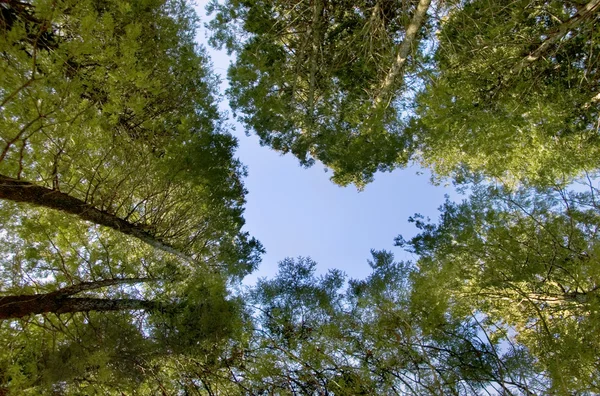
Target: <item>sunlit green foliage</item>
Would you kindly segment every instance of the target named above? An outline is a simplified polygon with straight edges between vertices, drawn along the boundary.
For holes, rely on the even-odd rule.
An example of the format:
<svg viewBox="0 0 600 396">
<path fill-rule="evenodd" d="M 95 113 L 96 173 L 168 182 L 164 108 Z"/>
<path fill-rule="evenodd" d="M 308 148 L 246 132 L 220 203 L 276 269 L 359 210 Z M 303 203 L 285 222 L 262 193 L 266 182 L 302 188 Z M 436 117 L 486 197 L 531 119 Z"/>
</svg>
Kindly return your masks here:
<svg viewBox="0 0 600 396">
<path fill-rule="evenodd" d="M 399 46 L 417 6 L 415 1 L 364 2 L 332 1 L 297 2 L 275 1 L 242 1 L 234 0 L 220 4 L 212 1 L 208 11 L 217 13 L 209 25 L 213 29 L 212 43 L 236 54 L 236 61 L 229 70 L 230 88 L 228 92 L 232 108 L 248 128 L 259 135 L 262 143 L 284 153 L 291 152 L 306 166 L 318 160 L 334 171 L 333 180 L 340 184 L 355 183 L 360 186 L 369 181 L 377 170 L 389 170 L 406 163 L 409 140 L 401 133 L 405 127 L 401 113 L 407 102 L 400 99 L 402 92 L 409 96 L 415 82 L 413 75 L 421 49 L 418 39 L 414 40 L 412 53 L 400 76 L 391 80 L 388 88 L 384 82 L 396 61 Z M 390 86 L 401 91 L 389 95 Z M 420 37 L 422 24 L 416 28 Z"/>
<path fill-rule="evenodd" d="M 575 176 L 598 169 L 599 77 L 598 0 L 361 1 L 212 1 L 212 43 L 238 56 L 229 71 L 231 106 L 248 128 L 275 150 L 294 153 L 306 167 L 318 160 L 334 171 L 333 182 L 363 187 L 377 171 L 388 171 L 414 160 L 433 168 L 435 177 L 470 183 L 471 198 L 460 203 L 446 202 L 437 225 L 417 215 L 411 219 L 420 230 L 416 237 L 396 241 L 415 256 L 414 262 L 395 262 L 392 253 L 373 250 L 372 274 L 363 280 L 348 279 L 337 269 L 317 277 L 315 261 L 305 258 L 283 260 L 278 275 L 245 290 L 235 283 L 257 267 L 263 248 L 243 230 L 244 168 L 234 156 L 237 141 L 224 129 L 224 117 L 217 109 L 217 78 L 209 71 L 207 54 L 194 42 L 198 19 L 184 0 L 162 0 L 4 0 L 0 6 L 0 274 L 0 394 L 148 395 L 193 394 L 415 394 L 600 394 L 600 275 L 598 233 L 600 222 L 597 181 L 589 177 L 584 186 L 565 187 Z"/>
<path fill-rule="evenodd" d="M 491 188 L 479 188 L 470 200 L 459 204 L 445 203 L 439 224 L 430 224 L 419 218 L 413 219 L 422 232 L 408 242 L 401 239 L 397 241 L 419 255 L 418 272 L 414 277 L 416 290 L 421 290 L 424 310 L 437 305 L 436 315 L 459 314 L 481 315 L 483 324 L 487 329 L 508 328 L 514 335 L 514 339 L 532 354 L 537 369 L 551 378 L 553 393 L 599 392 L 598 340 L 600 303 L 598 285 L 600 281 L 598 232 L 600 224 L 597 188 L 589 184 L 585 192 L 570 192 L 559 188 L 540 191 L 525 190 L 513 192 Z"/>
<path fill-rule="evenodd" d="M 222 119 L 216 108 L 216 78 L 208 68 L 205 52 L 193 42 L 197 20 L 189 6 L 179 1 L 38 1 L 28 2 L 10 1 L 0 3 L 0 174 L 4 180 L 15 180 L 46 188 L 45 194 L 61 193 L 80 201 L 83 208 L 98 210 L 106 216 L 124 221 L 159 245 L 169 246 L 173 254 L 113 229 L 86 222 L 45 201 L 17 203 L 6 201 L 0 202 L 0 317 L 0 336 L 4 347 L 0 353 L 0 394 L 172 394 L 197 387 L 202 381 L 217 382 L 227 345 L 243 327 L 241 302 L 230 295 L 227 286 L 256 268 L 262 247 L 241 230 L 245 191 L 241 179 L 246 171 L 233 156 L 237 141 L 221 127 Z"/>
<path fill-rule="evenodd" d="M 554 181 L 578 175 L 583 170 L 597 170 L 600 145 L 598 139 L 600 64 L 600 39 L 598 31 L 598 4 L 594 5 L 591 13 L 584 10 L 594 2 L 525 0 L 507 1 L 466 1 L 463 6 L 454 9 L 441 21 L 431 80 L 418 100 L 416 115 L 416 141 L 424 162 L 441 175 L 464 176 L 464 170 L 482 172 L 489 176 L 513 181 L 552 185 Z M 585 16 L 578 20 L 578 10 Z"/>
<path fill-rule="evenodd" d="M 506 345 L 509 335 L 498 333 L 489 337 L 476 316 L 429 312 L 436 309 L 424 303 L 422 293 L 412 281 L 416 269 L 409 263 L 394 262 L 391 252 L 373 252 L 372 273 L 366 280 L 351 280 L 347 285 L 342 272 L 332 271 L 323 276 L 315 276 L 315 263 L 309 259 L 287 259 L 280 263 L 280 271 L 273 280 L 261 280 L 251 294 L 256 325 L 253 337 L 247 343 L 235 373 L 240 388 L 268 394 L 324 394 L 331 393 L 343 395 L 398 394 L 430 395 L 449 394 L 474 394 L 483 390 L 520 394 L 543 392 L 547 382 L 542 372 L 536 372 L 528 351 L 519 345 Z"/>
<path fill-rule="evenodd" d="M 71 394 L 107 394 L 146 388 L 141 394 L 153 394 L 162 386 L 174 391 L 180 389 L 179 381 L 187 374 L 182 368 L 178 371 L 181 375 L 168 380 L 170 366 L 195 358 L 194 370 L 201 368 L 217 377 L 226 346 L 243 328 L 240 302 L 229 295 L 223 279 L 205 267 L 195 268 L 181 265 L 178 258 L 159 252 L 134 238 L 124 237 L 117 232 L 90 225 L 58 212 L 21 208 L 22 219 L 3 217 L 1 253 L 2 269 L 0 276 L 3 295 L 34 294 L 57 292 L 69 286 L 118 279 L 131 279 L 136 281 L 82 291 L 64 298 L 97 298 L 107 301 L 134 299 L 147 302 L 144 310 L 88 311 L 56 315 L 51 312 L 0 322 L 0 335 L 8 347 L 2 351 L 0 361 L 0 383 L 9 391 L 42 394 L 56 388 Z"/>
<path fill-rule="evenodd" d="M 512 2 L 475 0 L 435 2 L 430 8 L 427 1 L 330 2 L 241 1 L 213 2 L 208 8 L 216 14 L 210 25 L 213 31 L 212 43 L 235 53 L 237 58 L 229 71 L 231 105 L 245 125 L 260 136 L 262 143 L 282 152 L 292 152 L 307 166 L 317 159 L 334 170 L 333 181 L 343 185 L 355 182 L 359 187 L 372 180 L 373 173 L 404 166 L 410 159 L 432 168 L 438 177 L 450 176 L 462 182 L 470 180 L 473 172 L 515 183 L 551 184 L 556 178 L 567 179 L 598 167 L 598 121 L 599 114 L 598 69 L 600 52 L 597 28 L 599 5 L 594 1 L 521 0 Z M 415 39 L 410 42 L 411 50 L 402 62 L 398 56 L 419 7 L 428 8 Z M 388 93 L 384 86 L 395 65 L 401 65 Z"/>
<path fill-rule="evenodd" d="M 194 43 L 195 16 L 188 6 L 177 1 L 120 2 L 69 1 L 51 2 L 42 1 L 29 4 L 10 2 L 2 8 L 5 14 L 0 42 L 1 65 L 0 80 L 2 107 L 0 129 L 4 142 L 0 156 L 0 174 L 28 181 L 66 193 L 110 214 L 126 220 L 186 253 L 195 257 L 221 255 L 232 272 L 243 274 L 252 269 L 253 263 L 237 263 L 233 253 L 253 250 L 257 245 L 239 230 L 244 223 L 241 217 L 244 191 L 240 178 L 245 172 L 233 155 L 237 141 L 220 127 L 222 121 L 215 104 L 216 79 L 207 68 L 205 52 Z"/>
</svg>

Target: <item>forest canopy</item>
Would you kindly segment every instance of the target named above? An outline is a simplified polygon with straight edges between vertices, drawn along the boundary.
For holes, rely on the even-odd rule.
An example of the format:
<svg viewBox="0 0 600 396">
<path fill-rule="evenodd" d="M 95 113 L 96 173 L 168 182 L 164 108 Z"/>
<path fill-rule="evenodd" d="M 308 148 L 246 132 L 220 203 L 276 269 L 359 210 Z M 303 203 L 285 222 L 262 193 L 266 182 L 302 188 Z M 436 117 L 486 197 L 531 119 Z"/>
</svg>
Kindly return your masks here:
<svg viewBox="0 0 600 396">
<path fill-rule="evenodd" d="M 471 0 L 467 1 L 393 0 L 344 1 L 214 0 L 208 4 L 210 44 L 235 56 L 228 73 L 227 100 L 244 129 L 274 151 L 294 154 L 304 167 L 320 162 L 333 171 L 332 182 L 366 189 L 376 173 L 415 164 L 431 169 L 435 180 L 453 181 L 465 193 L 462 202 L 446 201 L 436 222 L 417 214 L 408 220 L 419 230 L 415 236 L 394 240 L 414 258 L 398 262 L 390 251 L 373 249 L 369 277 L 351 280 L 338 268 L 317 276 L 317 263 L 307 257 L 282 258 L 277 275 L 245 288 L 240 280 L 257 269 L 265 248 L 244 229 L 245 167 L 236 156 L 237 139 L 232 135 L 226 114 L 219 111 L 219 82 L 206 51 L 197 41 L 198 16 L 185 0 L 0 0 L 0 340 L 0 394 L 117 395 L 225 395 L 496 394 L 600 394 L 600 188 L 598 184 L 600 109 L 600 0 Z"/>
</svg>

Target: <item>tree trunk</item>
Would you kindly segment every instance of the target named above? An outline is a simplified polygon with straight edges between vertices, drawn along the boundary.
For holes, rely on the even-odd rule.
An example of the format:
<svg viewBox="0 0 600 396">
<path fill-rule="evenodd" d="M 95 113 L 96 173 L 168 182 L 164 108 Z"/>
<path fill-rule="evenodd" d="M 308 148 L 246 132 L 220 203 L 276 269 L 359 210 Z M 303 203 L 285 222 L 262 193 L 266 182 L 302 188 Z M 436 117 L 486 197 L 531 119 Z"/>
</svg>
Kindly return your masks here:
<svg viewBox="0 0 600 396">
<path fill-rule="evenodd" d="M 312 129 L 314 124 L 314 117 L 316 81 L 316 76 L 318 65 L 318 59 L 321 42 L 321 28 L 320 28 L 323 10 L 323 0 L 314 0 L 313 9 L 313 13 L 311 27 L 310 25 L 308 35 L 312 37 L 312 43 L 310 63 L 310 76 L 308 102 L 309 122 L 309 132 L 313 133 Z"/>
<path fill-rule="evenodd" d="M 415 13 L 406 30 L 404 39 L 398 48 L 395 61 L 388 73 L 381 87 L 378 95 L 374 101 L 374 107 L 378 107 L 383 103 L 389 101 L 390 92 L 397 81 L 402 72 L 411 49 L 417 40 L 417 35 L 425 20 L 426 15 L 432 0 L 419 0 Z"/>
<path fill-rule="evenodd" d="M 135 237 L 156 248 L 179 257 L 188 262 L 193 262 L 194 260 L 170 245 L 161 241 L 137 225 L 131 223 L 107 212 L 102 211 L 87 203 L 79 199 L 59 191 L 36 185 L 30 182 L 16 179 L 6 176 L 0 174 L 0 199 L 10 200 L 16 202 L 22 202 L 57 210 L 76 215 L 82 219 L 100 225 L 108 227 L 128 235 Z"/>
<path fill-rule="evenodd" d="M 66 297 L 52 293 L 46 294 L 8 296 L 0 297 L 0 320 L 14 319 L 36 314 L 49 313 L 59 314 L 80 312 L 97 311 L 103 312 L 112 311 L 139 310 L 149 310 L 159 308 L 160 304 L 156 302 L 136 299 L 110 299 L 88 298 L 74 298 Z"/>
</svg>

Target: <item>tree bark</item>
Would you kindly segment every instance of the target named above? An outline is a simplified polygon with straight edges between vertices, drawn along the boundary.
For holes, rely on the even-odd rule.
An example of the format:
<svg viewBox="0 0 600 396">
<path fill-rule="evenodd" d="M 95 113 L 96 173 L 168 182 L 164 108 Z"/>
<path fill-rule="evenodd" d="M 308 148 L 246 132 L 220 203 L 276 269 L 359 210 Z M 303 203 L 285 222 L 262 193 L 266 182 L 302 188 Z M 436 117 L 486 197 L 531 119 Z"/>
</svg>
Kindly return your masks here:
<svg viewBox="0 0 600 396">
<path fill-rule="evenodd" d="M 417 35 L 425 20 L 426 15 L 432 0 L 419 0 L 415 13 L 406 30 L 404 39 L 398 48 L 395 62 L 394 63 L 388 73 L 381 87 L 378 95 L 374 101 L 374 107 L 379 107 L 383 102 L 387 102 L 391 90 L 397 81 L 403 70 L 412 47 L 417 40 Z"/>
<path fill-rule="evenodd" d="M 121 284 L 132 284 L 156 281 L 156 278 L 116 278 L 90 282 L 85 282 L 65 287 L 49 293 L 29 295 L 0 296 L 0 320 L 19 318 L 34 314 L 49 313 L 59 314 L 64 313 L 95 311 L 135 310 L 154 309 L 160 307 L 159 303 L 145 300 L 133 299 L 104 299 L 84 297 L 80 298 L 71 298 L 72 295 L 85 291 Z"/>
<path fill-rule="evenodd" d="M 309 127 L 312 133 L 314 123 L 314 112 L 315 104 L 314 106 L 316 85 L 316 74 L 318 66 L 318 58 L 321 41 L 321 30 L 320 28 L 323 10 L 323 0 L 314 0 L 313 9 L 313 13 L 311 27 L 310 25 L 308 35 L 312 37 L 311 57 L 310 62 L 310 76 L 308 100 L 309 122 Z"/>
<path fill-rule="evenodd" d="M 148 310 L 160 308 L 160 304 L 156 302 L 137 299 L 110 299 L 88 298 L 75 298 L 65 297 L 48 293 L 49 294 L 5 296 L 0 298 L 0 320 L 15 319 L 37 314 L 48 313 L 60 314 L 81 312 L 96 311 L 104 312 L 113 311 L 138 310 Z"/>
<path fill-rule="evenodd" d="M 0 174 L 0 198 L 16 202 L 22 202 L 61 211 L 75 215 L 84 220 L 108 227 L 125 234 L 130 235 L 158 249 L 177 256 L 188 262 L 193 262 L 194 260 L 172 246 L 158 239 L 137 225 L 133 224 L 110 213 L 102 211 L 79 199 L 59 191 L 40 186 L 30 182 L 16 179 Z"/>
</svg>

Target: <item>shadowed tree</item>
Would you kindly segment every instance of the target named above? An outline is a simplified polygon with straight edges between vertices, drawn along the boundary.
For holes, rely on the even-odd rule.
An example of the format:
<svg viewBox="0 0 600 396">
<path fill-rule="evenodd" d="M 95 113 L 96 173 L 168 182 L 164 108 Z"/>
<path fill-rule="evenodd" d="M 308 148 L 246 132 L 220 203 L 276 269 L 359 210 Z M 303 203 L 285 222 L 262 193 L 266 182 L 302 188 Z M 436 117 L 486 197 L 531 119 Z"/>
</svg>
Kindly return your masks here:
<svg viewBox="0 0 600 396">
<path fill-rule="evenodd" d="M 505 181 L 550 185 L 556 180 L 568 179 L 598 167 L 597 120 L 599 115 L 597 25 L 600 5 L 596 0 L 550 1 L 543 0 L 501 1 L 380 1 L 352 2 L 317 0 L 305 2 L 267 1 L 213 1 L 208 8 L 216 17 L 209 24 L 213 32 L 212 43 L 237 55 L 229 71 L 231 105 L 249 131 L 254 131 L 264 144 L 284 153 L 291 152 L 306 166 L 318 160 L 334 171 L 333 181 L 340 184 L 356 183 L 359 187 L 372 180 L 373 173 L 401 167 L 413 160 L 433 169 L 435 175 L 470 181 L 474 172 Z"/>
<path fill-rule="evenodd" d="M 261 138 L 261 143 L 284 153 L 292 152 L 305 167 L 319 160 L 334 171 L 333 180 L 342 185 L 354 183 L 359 187 L 371 180 L 377 170 L 389 170 L 406 164 L 411 141 L 404 136 L 404 107 L 410 107 L 410 99 L 416 84 L 415 73 L 424 49 L 421 39 L 428 26 L 429 0 L 411 1 L 369 1 L 357 2 L 320 0 L 310 1 L 243 1 L 233 0 L 219 4 L 213 0 L 207 9 L 216 15 L 209 25 L 213 32 L 212 43 L 218 47 L 225 46 L 237 56 L 229 71 L 230 88 L 228 92 L 233 110 L 241 113 L 240 120 Z"/>
</svg>

